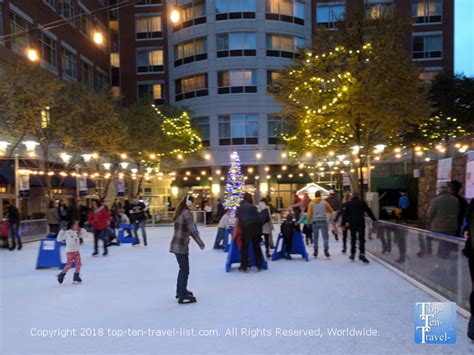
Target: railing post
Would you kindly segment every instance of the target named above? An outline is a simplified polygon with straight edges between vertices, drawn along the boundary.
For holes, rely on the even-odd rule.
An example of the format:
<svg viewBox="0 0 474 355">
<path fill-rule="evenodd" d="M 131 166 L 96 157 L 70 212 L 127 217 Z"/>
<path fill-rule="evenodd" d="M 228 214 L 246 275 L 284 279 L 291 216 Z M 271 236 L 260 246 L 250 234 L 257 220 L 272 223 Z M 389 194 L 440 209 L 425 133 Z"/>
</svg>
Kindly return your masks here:
<svg viewBox="0 0 474 355">
<path fill-rule="evenodd" d="M 463 256 L 461 250 L 461 244 L 458 243 L 457 246 L 457 293 L 456 297 L 457 303 L 458 305 L 462 305 L 462 284 L 463 286 L 462 279 L 463 274 L 462 271 L 462 262 Z"/>
</svg>

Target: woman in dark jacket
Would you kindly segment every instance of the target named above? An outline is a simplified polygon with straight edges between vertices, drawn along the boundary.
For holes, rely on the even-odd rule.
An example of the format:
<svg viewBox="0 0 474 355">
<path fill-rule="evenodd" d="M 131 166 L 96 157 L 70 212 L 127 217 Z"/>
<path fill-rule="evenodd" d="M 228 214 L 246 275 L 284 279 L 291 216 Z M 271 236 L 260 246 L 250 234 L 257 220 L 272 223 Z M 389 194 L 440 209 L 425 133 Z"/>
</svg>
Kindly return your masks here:
<svg viewBox="0 0 474 355">
<path fill-rule="evenodd" d="M 176 296 L 180 304 L 196 302 L 196 299 L 191 291 L 187 290 L 187 286 L 189 273 L 189 248 L 190 236 L 194 239 L 199 246 L 201 250 L 204 249 L 205 245 L 201 239 L 190 210 L 193 210 L 195 206 L 195 199 L 190 195 L 185 196 L 177 206 L 173 219 L 174 223 L 174 234 L 170 246 L 170 252 L 175 254 L 179 267 Z"/>
<path fill-rule="evenodd" d="M 470 274 L 473 288 L 470 295 L 470 304 L 471 316 L 468 325 L 468 329 L 467 334 L 470 339 L 474 341 L 474 197 L 470 202 L 470 203 L 467 209 L 465 233 L 467 236 L 466 244 L 463 252 L 466 257 L 468 257 Z"/>
<path fill-rule="evenodd" d="M 241 232 L 242 239 L 242 243 L 240 251 L 241 257 L 241 264 L 239 268 L 240 271 L 246 271 L 248 267 L 248 251 L 250 243 L 252 242 L 257 269 L 262 271 L 263 265 L 263 255 L 260 246 L 262 226 L 260 222 L 258 210 L 253 204 L 252 194 L 248 193 L 245 193 L 241 204 L 236 213 L 236 223 Z"/>
</svg>

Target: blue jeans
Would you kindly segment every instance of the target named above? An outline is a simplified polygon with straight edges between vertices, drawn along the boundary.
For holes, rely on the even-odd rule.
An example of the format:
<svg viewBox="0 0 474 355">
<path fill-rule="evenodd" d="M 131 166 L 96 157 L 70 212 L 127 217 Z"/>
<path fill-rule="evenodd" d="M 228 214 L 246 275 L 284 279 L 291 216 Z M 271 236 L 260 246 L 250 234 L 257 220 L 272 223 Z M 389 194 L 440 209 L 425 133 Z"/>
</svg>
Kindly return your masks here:
<svg viewBox="0 0 474 355">
<path fill-rule="evenodd" d="M 18 242 L 18 245 L 21 245 L 21 241 L 19 233 L 19 224 L 10 224 L 9 228 L 10 238 L 11 236 L 12 245 L 13 249 L 16 245 L 16 242 Z"/>
<path fill-rule="evenodd" d="M 139 230 L 140 228 L 143 239 L 144 245 L 147 245 L 147 239 L 145 227 L 146 220 L 143 220 L 139 221 L 135 221 L 134 226 L 134 235 L 136 239 L 136 243 L 139 243 L 138 232 L 138 228 Z"/>
<path fill-rule="evenodd" d="M 224 228 L 218 228 L 218 234 L 214 245 L 214 249 L 219 249 L 223 247 L 223 245 L 221 247 L 221 241 L 222 243 L 223 244 L 225 237 L 226 229 Z"/>
<path fill-rule="evenodd" d="M 179 271 L 177 281 L 177 289 L 176 294 L 177 292 L 178 297 L 182 297 L 186 296 L 187 292 L 187 287 L 189 272 L 190 271 L 189 264 L 189 255 L 187 254 L 175 254 L 179 267 Z"/>
<path fill-rule="evenodd" d="M 329 239 L 328 226 L 328 222 L 322 221 L 318 221 L 316 222 L 312 222 L 313 244 L 314 242 L 314 253 L 317 254 L 318 250 L 319 229 L 320 231 L 321 229 L 324 245 L 324 251 L 328 251 L 329 249 Z"/>
</svg>

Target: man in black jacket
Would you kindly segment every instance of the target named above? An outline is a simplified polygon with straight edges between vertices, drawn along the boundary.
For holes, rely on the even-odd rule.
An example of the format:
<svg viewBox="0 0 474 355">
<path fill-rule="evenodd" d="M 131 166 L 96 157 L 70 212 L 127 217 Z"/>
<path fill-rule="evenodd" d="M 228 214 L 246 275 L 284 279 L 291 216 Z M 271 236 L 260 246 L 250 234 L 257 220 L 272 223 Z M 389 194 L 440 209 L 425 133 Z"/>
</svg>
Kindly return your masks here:
<svg viewBox="0 0 474 355">
<path fill-rule="evenodd" d="M 141 229 L 144 245 L 147 246 L 147 237 L 145 228 L 146 220 L 146 213 L 148 213 L 148 208 L 145 203 L 139 200 L 137 195 L 135 196 L 132 201 L 129 212 L 131 218 L 131 222 L 134 226 L 134 235 L 136 239 L 133 245 L 139 244 L 138 231 L 139 227 Z"/>
<path fill-rule="evenodd" d="M 365 256 L 365 212 L 375 222 L 377 221 L 373 213 L 366 203 L 360 199 L 358 193 L 354 191 L 351 201 L 347 205 L 344 211 L 343 221 L 346 221 L 346 227 L 350 228 L 351 238 L 351 252 L 350 259 L 354 261 L 356 249 L 356 239 L 358 236 L 359 244 L 359 259 L 365 263 L 369 263 L 369 260 Z"/>
<path fill-rule="evenodd" d="M 16 245 L 16 241 L 18 241 L 18 250 L 22 250 L 22 244 L 19 233 L 20 221 L 20 215 L 18 209 L 7 200 L 4 204 L 4 209 L 7 211 L 9 224 L 9 231 L 11 238 L 12 244 L 9 250 L 11 251 L 15 249 Z"/>
</svg>

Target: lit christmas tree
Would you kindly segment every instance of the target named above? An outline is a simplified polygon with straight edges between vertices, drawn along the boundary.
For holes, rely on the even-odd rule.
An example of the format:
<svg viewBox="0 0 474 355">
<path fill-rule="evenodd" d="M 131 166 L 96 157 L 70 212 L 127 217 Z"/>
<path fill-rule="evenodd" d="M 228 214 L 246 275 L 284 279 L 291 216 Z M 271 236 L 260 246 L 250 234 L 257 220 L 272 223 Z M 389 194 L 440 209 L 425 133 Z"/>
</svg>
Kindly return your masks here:
<svg viewBox="0 0 474 355">
<path fill-rule="evenodd" d="M 244 177 L 241 170 L 240 158 L 237 152 L 233 152 L 231 155 L 230 167 L 228 171 L 226 183 L 225 193 L 225 197 L 224 208 L 232 210 L 229 219 L 229 224 L 233 225 L 235 221 L 235 214 L 236 210 L 240 204 L 244 191 Z"/>
</svg>

